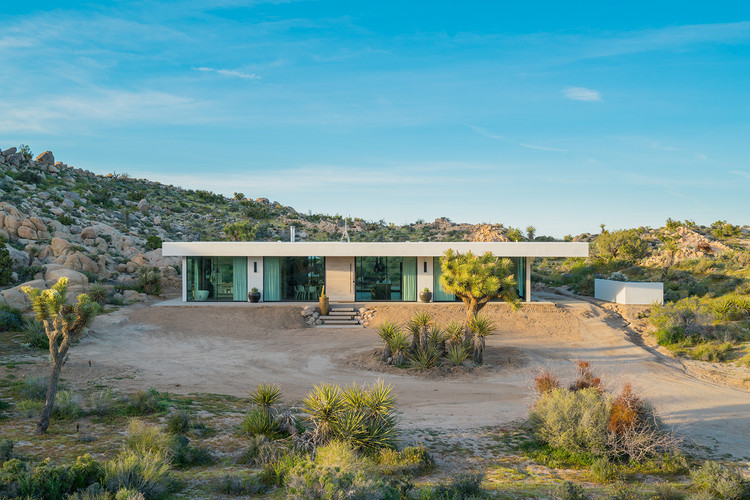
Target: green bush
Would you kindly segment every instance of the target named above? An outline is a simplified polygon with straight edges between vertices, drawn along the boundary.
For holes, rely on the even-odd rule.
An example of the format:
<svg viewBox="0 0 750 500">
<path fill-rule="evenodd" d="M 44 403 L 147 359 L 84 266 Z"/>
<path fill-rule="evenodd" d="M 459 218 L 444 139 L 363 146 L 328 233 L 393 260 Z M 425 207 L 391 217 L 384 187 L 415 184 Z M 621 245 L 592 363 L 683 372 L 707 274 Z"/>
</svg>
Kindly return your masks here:
<svg viewBox="0 0 750 500">
<path fill-rule="evenodd" d="M 193 427 L 189 413 L 184 410 L 179 410 L 169 415 L 167 419 L 167 431 L 172 434 L 186 434 L 190 432 Z"/>
<path fill-rule="evenodd" d="M 552 493 L 554 498 L 557 500 L 589 500 L 589 496 L 581 485 L 568 481 L 564 481 L 556 486 Z"/>
<path fill-rule="evenodd" d="M 14 446 L 14 442 L 9 439 L 0 439 L 0 464 L 4 463 L 4 462 L 14 458 L 13 450 Z"/>
<path fill-rule="evenodd" d="M 484 473 L 460 473 L 447 485 L 439 485 L 433 491 L 433 495 L 438 498 L 453 499 L 466 499 L 480 496 L 483 492 L 481 485 L 484 479 Z"/>
<path fill-rule="evenodd" d="M 368 469 L 370 465 L 349 443 L 337 440 L 333 440 L 328 443 L 317 448 L 314 461 L 315 465 L 325 468 L 336 469 L 344 473 L 354 473 Z"/>
<path fill-rule="evenodd" d="M 71 216 L 67 215 L 68 214 L 64 214 L 59 216 L 57 220 L 64 226 L 68 226 L 72 225 L 74 221 Z"/>
<path fill-rule="evenodd" d="M 241 453 L 237 459 L 237 463 L 261 466 L 271 466 L 287 455 L 293 452 L 286 443 L 282 441 L 271 441 L 265 435 L 259 434 L 250 438 L 248 447 Z"/>
<path fill-rule="evenodd" d="M 257 495 L 262 494 L 268 491 L 269 485 L 263 483 L 258 475 L 249 475 L 229 474 L 221 477 L 214 481 L 214 488 L 216 492 L 227 495 L 240 496 Z"/>
<path fill-rule="evenodd" d="M 49 382 L 48 377 L 40 376 L 27 376 L 13 383 L 12 392 L 23 399 L 35 401 L 45 401 Z"/>
<path fill-rule="evenodd" d="M 23 333 L 25 342 L 29 344 L 32 348 L 49 350 L 49 341 L 43 324 L 32 318 L 24 320 Z"/>
<path fill-rule="evenodd" d="M 0 237 L 0 286 L 9 285 L 12 281 L 12 270 L 13 262 L 10 256 L 9 250 L 6 248 L 6 244 L 4 238 Z M 3 317 L 2 313 L 8 306 L 4 304 L 0 304 L 0 332 L 4 329 L 2 325 Z"/>
<path fill-rule="evenodd" d="M 159 237 L 155 235 L 152 235 L 148 237 L 146 241 L 146 245 L 145 245 L 147 250 L 153 250 L 157 249 L 162 248 L 162 246 L 163 240 Z"/>
<path fill-rule="evenodd" d="M 143 266 L 139 268 L 138 267 L 136 281 L 134 287 L 139 293 L 144 293 L 150 295 L 159 295 L 161 292 L 161 272 L 157 267 L 147 266 Z"/>
<path fill-rule="evenodd" d="M 204 449 L 191 446 L 189 439 L 184 436 L 177 436 L 165 433 L 154 425 L 144 423 L 137 419 L 131 419 L 128 430 L 129 436 L 126 440 L 126 447 L 138 454 L 153 453 L 162 456 L 168 461 L 178 467 L 184 467 L 208 463 L 212 460 L 210 453 Z"/>
<path fill-rule="evenodd" d="M 65 390 L 61 390 L 56 393 L 53 411 L 53 417 L 60 419 L 75 419 L 81 417 L 84 413 L 80 403 L 80 398 L 70 391 Z"/>
<path fill-rule="evenodd" d="M 718 362 L 723 361 L 727 358 L 727 354 L 731 352 L 733 348 L 732 344 L 728 342 L 719 344 L 715 343 L 705 343 L 697 345 L 690 353 L 690 357 L 697 360 L 713 362 Z"/>
<path fill-rule="evenodd" d="M 126 410 L 127 414 L 133 416 L 137 416 L 148 415 L 166 410 L 167 405 L 160 393 L 153 388 L 151 388 L 146 391 L 140 391 L 130 396 Z"/>
<path fill-rule="evenodd" d="M 603 482 L 608 481 L 612 481 L 618 477 L 618 467 L 603 456 L 594 460 L 591 465 L 590 470 L 596 479 Z"/>
<path fill-rule="evenodd" d="M 747 318 L 750 314 L 750 298 L 744 296 L 733 294 L 729 294 L 724 296 L 717 298 L 711 305 L 717 320 L 722 321 L 738 321 Z"/>
<path fill-rule="evenodd" d="M 21 329 L 23 324 L 23 319 L 19 310 L 11 307 L 6 304 L 0 304 L 0 332 L 5 331 L 17 331 Z"/>
<path fill-rule="evenodd" d="M 101 417 L 107 416 L 115 413 L 118 409 L 119 400 L 115 395 L 111 389 L 107 388 L 105 389 L 91 394 L 89 402 L 91 408 L 90 412 L 94 415 Z"/>
<path fill-rule="evenodd" d="M 342 498 L 399 498 L 397 489 L 382 482 L 367 478 L 361 471 L 355 472 L 343 472 L 339 470 L 319 466 L 310 462 L 302 462 L 290 470 L 286 479 L 287 487 L 287 499 L 308 500 Z"/>
<path fill-rule="evenodd" d="M 275 418 L 271 412 L 258 407 L 252 409 L 248 415 L 240 422 L 240 429 L 242 433 L 248 436 L 264 435 L 271 439 L 275 439 L 281 436 L 281 432 Z"/>
<path fill-rule="evenodd" d="M 427 472 L 434 468 L 434 462 L 423 445 L 406 447 L 402 451 L 398 451 L 388 448 L 381 449 L 377 457 L 377 461 L 378 467 L 382 473 L 391 476 L 401 476 L 406 475 L 413 476 L 417 476 Z"/>
<path fill-rule="evenodd" d="M 77 458 L 76 463 L 70 466 L 56 466 L 48 458 L 34 468 L 16 458 L 5 461 L 0 468 L 0 498 L 40 498 L 52 500 L 62 499 L 69 493 L 90 487 L 90 485 L 98 483 L 102 477 L 102 469 L 100 464 L 92 459 L 88 454 Z"/>
<path fill-rule="evenodd" d="M 139 453 L 129 449 L 125 449 L 115 457 L 104 464 L 103 469 L 103 478 L 102 482 L 109 491 L 116 491 L 124 488 L 136 490 L 143 494 L 146 498 L 153 499 L 163 498 L 173 489 L 174 483 L 171 476 L 169 462 L 162 454 L 151 452 Z"/>
<path fill-rule="evenodd" d="M 736 469 L 722 466 L 720 463 L 713 461 L 705 461 L 701 467 L 695 470 L 691 471 L 692 486 L 699 491 L 707 492 L 721 499 L 733 500 L 742 498 L 746 489 L 741 475 Z"/>
<path fill-rule="evenodd" d="M 607 430 L 610 416 L 611 402 L 607 396 L 595 388 L 573 391 L 557 388 L 541 396 L 530 413 L 529 419 L 537 436 L 552 447 L 576 453 L 590 453 L 596 456 L 605 456 L 607 449 Z"/>
</svg>

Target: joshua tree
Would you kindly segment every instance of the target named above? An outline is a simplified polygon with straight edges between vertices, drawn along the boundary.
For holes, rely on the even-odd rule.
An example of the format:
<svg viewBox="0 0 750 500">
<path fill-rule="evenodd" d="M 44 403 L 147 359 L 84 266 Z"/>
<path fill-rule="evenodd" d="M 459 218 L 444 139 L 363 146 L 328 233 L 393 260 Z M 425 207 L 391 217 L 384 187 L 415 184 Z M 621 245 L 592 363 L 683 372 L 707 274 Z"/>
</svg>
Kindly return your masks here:
<svg viewBox="0 0 750 500">
<path fill-rule="evenodd" d="M 521 307 L 520 301 L 515 290 L 516 281 L 512 272 L 512 263 L 511 259 L 495 257 L 491 252 L 487 252 L 481 256 L 476 256 L 470 252 L 462 254 L 449 249 L 444 254 L 441 262 L 442 268 L 440 283 L 447 292 L 455 294 L 465 303 L 467 315 L 467 325 L 490 300 L 498 297 L 511 304 L 515 310 Z"/>
<path fill-rule="evenodd" d="M 99 307 L 85 294 L 78 295 L 76 305 L 66 304 L 68 281 L 67 277 L 63 277 L 50 289 L 44 291 L 26 286 L 21 288 L 28 296 L 37 319 L 43 324 L 49 341 L 50 358 L 52 363 L 49 383 L 44 406 L 36 430 L 37 435 L 46 433 L 53 408 L 60 372 L 72 343 L 81 337 L 95 316 Z"/>
<path fill-rule="evenodd" d="M 533 225 L 530 225 L 526 227 L 527 238 L 529 241 L 533 241 L 535 237 L 536 229 Z"/>
<path fill-rule="evenodd" d="M 483 364 L 483 357 L 486 345 L 485 338 L 487 335 L 491 335 L 495 330 L 495 325 L 493 321 L 485 317 L 473 316 L 467 327 L 473 334 L 472 342 L 473 358 L 476 364 Z"/>
</svg>

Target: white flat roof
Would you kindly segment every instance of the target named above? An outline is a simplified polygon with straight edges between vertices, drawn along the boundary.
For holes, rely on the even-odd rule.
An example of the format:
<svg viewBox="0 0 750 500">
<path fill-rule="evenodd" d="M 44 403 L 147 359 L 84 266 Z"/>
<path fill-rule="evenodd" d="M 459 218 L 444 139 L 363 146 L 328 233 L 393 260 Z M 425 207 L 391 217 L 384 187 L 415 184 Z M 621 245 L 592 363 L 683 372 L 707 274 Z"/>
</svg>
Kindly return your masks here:
<svg viewBox="0 0 750 500">
<path fill-rule="evenodd" d="M 588 257 L 589 243 L 582 242 L 463 242 L 354 242 L 350 243 L 334 242 L 164 242 L 162 246 L 163 256 L 246 256 L 250 257 L 277 256 L 370 257 L 418 257 L 441 256 L 446 250 L 451 249 L 463 253 L 470 251 L 477 255 L 488 251 L 497 256 L 506 257 Z"/>
</svg>

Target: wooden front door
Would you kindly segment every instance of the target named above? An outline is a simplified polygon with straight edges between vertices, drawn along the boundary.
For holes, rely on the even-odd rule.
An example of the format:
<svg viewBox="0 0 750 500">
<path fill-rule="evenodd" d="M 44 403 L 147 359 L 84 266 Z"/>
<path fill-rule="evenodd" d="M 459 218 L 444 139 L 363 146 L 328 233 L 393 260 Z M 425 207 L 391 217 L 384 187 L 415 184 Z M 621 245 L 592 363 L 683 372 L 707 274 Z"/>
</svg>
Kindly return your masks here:
<svg viewBox="0 0 750 500">
<path fill-rule="evenodd" d="M 326 293 L 332 302 L 339 301 L 355 301 L 354 266 L 354 257 L 326 257 L 325 261 L 326 273 Z"/>
</svg>

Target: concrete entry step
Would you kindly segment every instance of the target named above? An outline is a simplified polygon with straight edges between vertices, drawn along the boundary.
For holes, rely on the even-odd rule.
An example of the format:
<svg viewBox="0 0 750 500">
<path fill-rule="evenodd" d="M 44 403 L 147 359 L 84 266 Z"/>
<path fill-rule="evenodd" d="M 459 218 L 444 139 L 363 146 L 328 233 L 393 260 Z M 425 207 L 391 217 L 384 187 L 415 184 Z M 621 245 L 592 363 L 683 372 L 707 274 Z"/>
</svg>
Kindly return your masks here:
<svg viewBox="0 0 750 500">
<path fill-rule="evenodd" d="M 316 328 L 342 329 L 347 328 L 364 328 L 364 326 L 359 324 L 323 324 L 319 325 L 315 325 Z"/>
<path fill-rule="evenodd" d="M 331 316 L 354 316 L 357 314 L 353 311 L 352 311 L 330 310 L 328 315 Z"/>
</svg>

